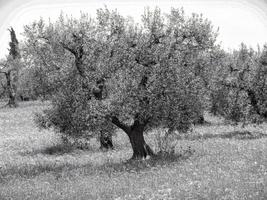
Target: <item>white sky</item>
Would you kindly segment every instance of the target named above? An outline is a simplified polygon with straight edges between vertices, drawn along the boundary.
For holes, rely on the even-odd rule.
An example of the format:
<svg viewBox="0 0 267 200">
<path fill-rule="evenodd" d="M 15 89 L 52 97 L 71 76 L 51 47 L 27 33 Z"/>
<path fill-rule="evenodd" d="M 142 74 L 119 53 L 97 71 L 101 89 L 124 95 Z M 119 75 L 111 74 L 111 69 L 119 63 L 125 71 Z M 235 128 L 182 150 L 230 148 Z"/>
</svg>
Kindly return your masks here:
<svg viewBox="0 0 267 200">
<path fill-rule="evenodd" d="M 23 30 L 23 26 L 34 20 L 38 20 L 41 16 L 45 19 L 51 18 L 52 20 L 57 18 L 62 10 L 66 14 L 67 14 L 79 17 L 80 11 L 87 12 L 92 16 L 95 16 L 96 9 L 106 5 L 110 8 L 117 8 L 120 13 L 125 16 L 129 15 L 138 20 L 143 12 L 145 6 L 159 6 L 163 12 L 168 12 L 171 7 L 183 7 L 187 15 L 190 15 L 192 12 L 201 13 L 211 21 L 215 28 L 218 27 L 220 28 L 218 40 L 226 50 L 229 49 L 238 48 L 241 42 L 243 42 L 249 46 L 256 48 L 258 44 L 262 46 L 267 40 L 267 1 L 265 4 L 264 0 L 153 0 L 146 1 L 138 0 L 113 0 L 75 0 L 77 1 L 66 0 L 0 0 L 0 58 L 1 58 L 8 54 L 8 43 L 10 39 L 9 32 L 6 30 L 11 26 L 15 29 L 18 39 L 23 39 L 20 34 Z"/>
</svg>

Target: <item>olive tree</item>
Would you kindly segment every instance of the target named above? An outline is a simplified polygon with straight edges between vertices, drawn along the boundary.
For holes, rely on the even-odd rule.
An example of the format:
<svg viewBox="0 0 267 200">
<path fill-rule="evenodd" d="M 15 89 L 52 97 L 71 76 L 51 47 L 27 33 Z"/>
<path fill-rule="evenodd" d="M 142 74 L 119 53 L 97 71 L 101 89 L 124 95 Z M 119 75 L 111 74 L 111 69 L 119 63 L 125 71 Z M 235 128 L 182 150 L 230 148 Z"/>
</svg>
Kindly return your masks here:
<svg viewBox="0 0 267 200">
<path fill-rule="evenodd" d="M 266 118 L 266 80 L 266 65 L 265 61 L 266 51 L 266 47 L 261 51 L 256 51 L 251 48 L 249 49 L 245 44 L 241 44 L 239 50 L 235 50 L 230 53 L 223 52 L 221 57 L 217 61 L 218 70 L 214 72 L 214 77 L 218 80 L 213 82 L 214 84 L 214 89 L 212 92 L 212 98 L 214 114 L 220 114 L 223 116 L 236 122 L 255 121 Z"/>
<path fill-rule="evenodd" d="M 105 9 L 98 9 L 96 19 L 89 18 L 86 14 L 78 20 L 61 16 L 57 22 L 48 24 L 47 26 L 35 24 L 26 27 L 25 34 L 29 38 L 28 43 L 29 48 L 33 47 L 32 41 L 36 41 L 35 46 L 42 50 L 40 54 L 37 50 L 29 54 L 34 61 L 38 61 L 40 65 L 55 67 L 54 76 L 60 83 L 54 96 L 51 109 L 45 111 L 41 118 L 40 122 L 53 127 L 60 132 L 66 135 L 94 135 L 98 132 L 113 132 L 117 128 L 123 130 L 129 138 L 133 151 L 132 159 L 138 159 L 154 155 L 153 151 L 145 141 L 144 133 L 152 128 L 162 127 L 168 129 L 170 133 L 177 131 L 187 131 L 190 126 L 199 116 L 202 111 L 202 95 L 203 83 L 197 71 L 198 61 L 202 56 L 208 54 L 214 47 L 217 33 L 213 31 L 211 23 L 200 15 L 194 14 L 188 18 L 181 9 L 172 9 L 169 14 L 163 15 L 158 7 L 153 10 L 145 9 L 141 25 L 135 23 L 132 18 L 125 18 L 116 11 Z"/>
</svg>

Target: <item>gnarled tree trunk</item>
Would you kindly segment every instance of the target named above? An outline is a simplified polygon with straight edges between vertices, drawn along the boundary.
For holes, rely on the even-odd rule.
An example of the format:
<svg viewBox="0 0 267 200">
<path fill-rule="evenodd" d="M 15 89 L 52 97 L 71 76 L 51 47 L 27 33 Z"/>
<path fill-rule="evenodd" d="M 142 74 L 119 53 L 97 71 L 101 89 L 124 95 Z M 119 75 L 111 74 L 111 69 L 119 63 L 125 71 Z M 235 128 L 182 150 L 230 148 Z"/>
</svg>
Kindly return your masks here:
<svg viewBox="0 0 267 200">
<path fill-rule="evenodd" d="M 11 78 L 11 73 L 10 71 L 5 74 L 7 83 L 7 86 L 6 86 L 8 94 L 9 100 L 7 105 L 10 107 L 15 107 L 17 106 L 15 93 L 15 89 L 13 87 L 12 89 Z"/>
<path fill-rule="evenodd" d="M 130 126 L 123 123 L 116 117 L 113 116 L 111 120 L 112 123 L 124 131 L 128 136 L 132 147 L 133 153 L 133 155 L 131 159 L 140 159 L 145 158 L 148 156 L 152 156 L 156 155 L 154 153 L 147 143 L 145 142 L 144 137 L 144 132 L 145 124 L 147 123 L 142 124 L 137 120 L 134 121 L 133 125 Z"/>
<path fill-rule="evenodd" d="M 112 134 L 103 132 L 104 131 L 101 131 L 100 136 L 100 149 L 108 149 L 106 150 L 111 149 L 115 148 L 113 147 L 112 138 Z"/>
<path fill-rule="evenodd" d="M 132 146 L 133 154 L 132 159 L 140 159 L 145 158 L 148 156 L 153 156 L 154 154 L 152 150 L 146 142 L 145 143 L 144 136 L 144 126 L 140 124 L 136 123 L 134 123 L 134 125 L 130 127 L 130 129 L 126 132 L 130 140 L 131 146 Z"/>
</svg>

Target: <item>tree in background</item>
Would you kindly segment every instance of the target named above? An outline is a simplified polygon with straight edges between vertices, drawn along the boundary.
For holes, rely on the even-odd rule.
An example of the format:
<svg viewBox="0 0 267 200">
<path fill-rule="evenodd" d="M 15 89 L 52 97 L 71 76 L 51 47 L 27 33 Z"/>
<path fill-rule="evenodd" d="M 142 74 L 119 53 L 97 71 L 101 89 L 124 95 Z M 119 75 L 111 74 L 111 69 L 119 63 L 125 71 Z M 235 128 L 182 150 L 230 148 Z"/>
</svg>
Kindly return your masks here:
<svg viewBox="0 0 267 200">
<path fill-rule="evenodd" d="M 5 84 L 1 82 L 1 84 L 8 96 L 9 100 L 7 105 L 10 107 L 15 107 L 17 106 L 16 99 L 17 85 L 19 73 L 20 65 L 19 61 L 20 57 L 18 42 L 14 29 L 12 27 L 9 30 L 11 38 L 11 42 L 9 44 L 10 48 L 9 51 L 9 55 L 6 60 L 2 61 L 0 64 L 1 67 L 0 72 L 2 74 L 4 74 L 5 80 Z"/>
<path fill-rule="evenodd" d="M 231 53 L 223 53 L 223 56 L 217 60 L 218 71 L 214 71 L 214 76 L 218 79 L 214 83 L 214 89 L 212 93 L 213 111 L 214 114 L 219 114 L 236 122 L 253 121 L 261 121 L 262 119 L 266 119 L 267 114 L 266 112 L 267 108 L 266 97 L 266 78 L 267 80 L 265 59 L 266 53 L 266 48 L 265 46 L 262 52 L 257 52 L 252 49 L 248 49 L 245 44 L 241 44 L 240 49 L 236 50 Z"/>
</svg>

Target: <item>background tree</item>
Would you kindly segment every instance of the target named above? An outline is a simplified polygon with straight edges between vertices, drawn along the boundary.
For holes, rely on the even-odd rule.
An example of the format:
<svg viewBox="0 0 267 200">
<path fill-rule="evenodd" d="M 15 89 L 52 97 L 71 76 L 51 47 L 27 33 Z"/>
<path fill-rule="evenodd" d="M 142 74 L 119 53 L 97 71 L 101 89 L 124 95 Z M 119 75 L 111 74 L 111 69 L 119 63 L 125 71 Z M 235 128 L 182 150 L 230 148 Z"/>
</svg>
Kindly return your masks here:
<svg viewBox="0 0 267 200">
<path fill-rule="evenodd" d="M 0 72 L 2 74 L 4 74 L 5 79 L 5 83 L 0 82 L 3 87 L 5 92 L 6 92 L 9 99 L 8 104 L 6 104 L 10 107 L 15 107 L 17 106 L 16 99 L 17 85 L 19 72 L 20 66 L 19 62 L 20 56 L 19 50 L 18 43 L 14 29 L 12 27 L 9 30 L 11 38 L 11 42 L 9 44 L 10 48 L 9 51 L 9 55 L 6 60 L 4 60 L 0 63 L 1 67 Z"/>
<path fill-rule="evenodd" d="M 252 49 L 248 49 L 245 44 L 241 44 L 240 49 L 234 51 L 230 54 L 224 54 L 224 58 L 219 60 L 219 70 L 214 74 L 218 81 L 214 83 L 215 89 L 213 92 L 213 110 L 227 118 L 237 122 L 244 121 L 257 121 L 266 118 L 266 77 L 264 61 L 265 49 L 261 52 L 257 52 Z"/>
</svg>

